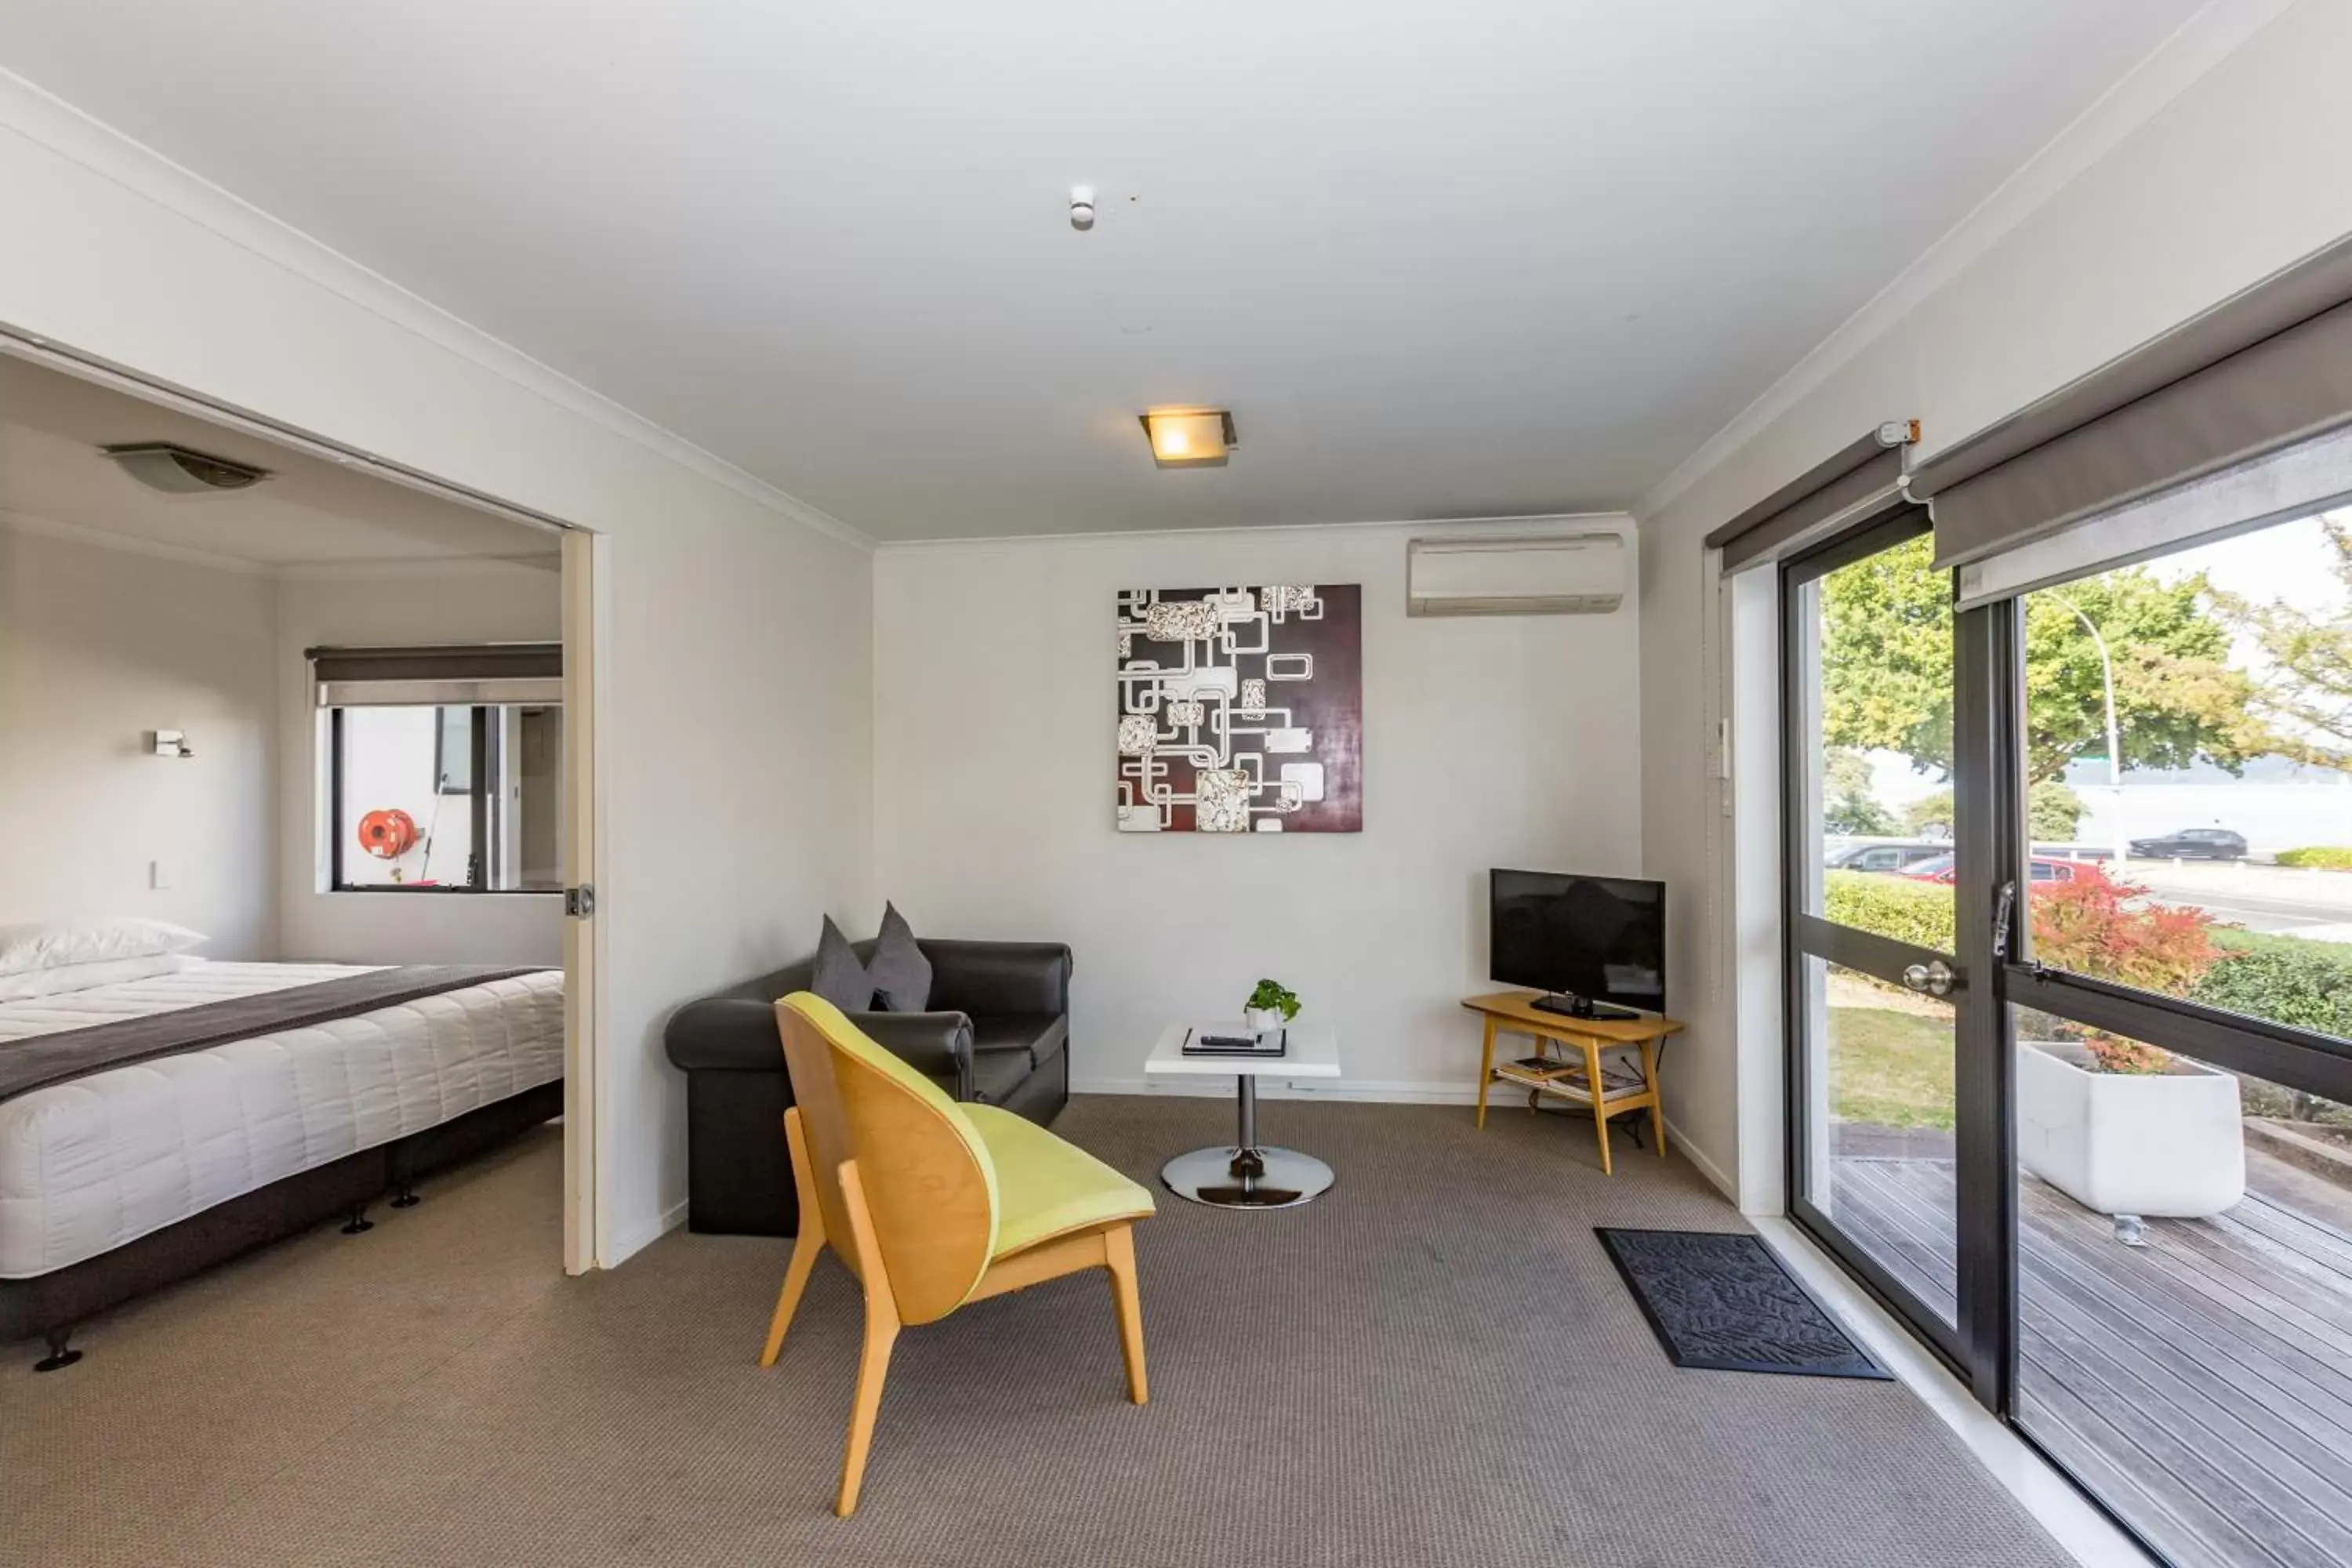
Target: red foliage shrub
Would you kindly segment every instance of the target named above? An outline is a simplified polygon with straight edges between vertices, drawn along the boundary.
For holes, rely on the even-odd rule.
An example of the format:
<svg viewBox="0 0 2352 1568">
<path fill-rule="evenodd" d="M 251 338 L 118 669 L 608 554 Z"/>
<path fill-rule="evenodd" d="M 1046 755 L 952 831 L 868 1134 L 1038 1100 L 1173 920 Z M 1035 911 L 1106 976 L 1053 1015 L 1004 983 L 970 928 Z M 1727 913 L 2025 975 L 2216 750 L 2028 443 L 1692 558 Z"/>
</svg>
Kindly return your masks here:
<svg viewBox="0 0 2352 1568">
<path fill-rule="evenodd" d="M 2032 900 L 2034 956 L 2042 963 L 2069 972 L 2172 996 L 2189 995 L 2199 979 L 2226 954 L 2211 942 L 2212 920 L 2202 910 L 2147 902 L 2147 887 L 2099 877 L 2037 886 Z M 2169 1064 L 2169 1056 L 2156 1047 L 2086 1029 L 2083 1038 L 2101 1071 L 2159 1073 Z"/>
</svg>

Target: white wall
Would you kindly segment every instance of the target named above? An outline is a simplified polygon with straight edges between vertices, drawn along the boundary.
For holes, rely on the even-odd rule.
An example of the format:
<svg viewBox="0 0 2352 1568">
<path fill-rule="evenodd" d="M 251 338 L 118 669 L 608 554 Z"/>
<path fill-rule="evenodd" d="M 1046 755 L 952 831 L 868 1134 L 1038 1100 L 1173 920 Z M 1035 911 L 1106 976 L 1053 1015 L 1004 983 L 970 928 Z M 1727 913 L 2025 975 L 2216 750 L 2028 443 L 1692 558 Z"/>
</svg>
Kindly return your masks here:
<svg viewBox="0 0 2352 1568">
<path fill-rule="evenodd" d="M 855 537 L 9 79 L 0 78 L 0 188 L 9 192 L 8 243 L 0 246 L 0 321 L 609 535 L 602 752 L 606 838 L 599 913 L 607 950 L 605 1025 L 611 1057 L 607 1257 L 626 1256 L 683 1215 L 683 1085 L 660 1051 L 661 1026 L 679 1003 L 807 951 L 821 910 L 872 920 L 870 554 Z"/>
<path fill-rule="evenodd" d="M 1075 949 L 1073 1081 L 1081 1089 L 1141 1089 L 1143 1058 L 1162 1026 L 1180 1017 L 1234 1016 L 1257 977 L 1279 977 L 1339 1032 L 1347 1092 L 1466 1095 L 1475 1088 L 1478 1031 L 1457 1002 L 1486 988 L 1486 872 L 1496 864 L 1633 875 L 1639 857 L 1637 638 L 1633 605 L 1606 616 L 1409 619 L 1404 613 L 1405 542 L 1422 529 L 1401 525 L 885 547 L 876 560 L 877 831 L 883 890 L 924 934 L 1056 940 Z M 1113 826 L 1115 591 L 1264 582 L 1363 585 L 1364 831 L 1352 835 L 1121 835 Z"/>
<path fill-rule="evenodd" d="M 308 647 L 327 645 L 561 640 L 562 578 L 553 559 L 542 563 L 484 561 L 299 572 L 278 584 L 277 673 L 283 746 L 278 892 L 281 948 L 289 959 L 381 963 L 562 963 L 562 916 L 560 895 L 511 893 L 463 898 L 330 891 L 323 856 L 323 739 L 303 655 Z"/>
<path fill-rule="evenodd" d="M 0 521 L 0 821 L 7 825 L 5 868 L 0 868 L 0 922 L 107 914 L 147 915 L 176 921 L 209 935 L 202 952 L 217 958 L 269 959 L 277 952 L 274 911 L 277 726 L 272 583 L 259 575 L 124 551 Z M 161 759 L 147 749 L 148 731 L 183 729 L 196 752 L 192 759 Z M 167 861 L 171 889 L 151 887 L 151 862 Z"/>
<path fill-rule="evenodd" d="M 2302 0 L 2180 89 L 2158 62 L 2139 89 L 2119 93 L 1946 244 L 1948 279 L 1889 321 L 1870 310 L 1716 444 L 1696 482 L 1671 485 L 1642 509 L 1644 868 L 1668 881 L 1675 917 L 1669 950 L 1693 1029 L 1666 1079 L 1670 1119 L 1716 1172 L 1741 1169 L 1741 1121 L 1731 984 L 1730 843 L 1708 764 L 1713 723 L 1725 709 L 1717 594 L 1704 577 L 1700 537 L 1708 530 L 1886 418 L 1922 418 L 1925 450 L 1944 447 L 2352 229 L 2352 183 L 2343 178 L 2341 149 L 2352 143 L 2352 95 L 2342 91 L 2342 62 L 2352 58 L 2352 6 L 2336 0 Z M 1777 1105 L 1751 1105 L 1750 1138 L 1779 1115 Z M 1748 734 L 1741 748 L 1772 747 L 1773 735 Z"/>
</svg>

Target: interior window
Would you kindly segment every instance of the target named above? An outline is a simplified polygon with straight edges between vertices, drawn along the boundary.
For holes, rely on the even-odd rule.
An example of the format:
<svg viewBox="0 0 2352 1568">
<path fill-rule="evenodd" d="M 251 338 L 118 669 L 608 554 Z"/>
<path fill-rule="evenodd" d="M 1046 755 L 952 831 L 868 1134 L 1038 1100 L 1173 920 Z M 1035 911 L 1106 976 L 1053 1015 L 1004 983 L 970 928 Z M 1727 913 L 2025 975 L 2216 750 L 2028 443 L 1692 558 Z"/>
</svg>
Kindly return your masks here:
<svg viewBox="0 0 2352 1568">
<path fill-rule="evenodd" d="M 331 710 L 331 885 L 338 890 L 470 892 L 551 891 L 562 888 L 558 835 L 561 708 L 551 703 L 461 706 L 351 706 Z"/>
</svg>

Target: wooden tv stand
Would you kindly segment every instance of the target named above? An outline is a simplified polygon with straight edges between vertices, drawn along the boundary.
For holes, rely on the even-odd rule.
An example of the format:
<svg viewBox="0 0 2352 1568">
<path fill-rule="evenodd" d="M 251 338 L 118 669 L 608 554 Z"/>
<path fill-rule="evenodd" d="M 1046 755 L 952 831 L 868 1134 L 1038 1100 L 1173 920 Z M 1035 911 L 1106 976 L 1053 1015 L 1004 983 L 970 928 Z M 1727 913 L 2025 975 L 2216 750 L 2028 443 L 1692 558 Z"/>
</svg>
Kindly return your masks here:
<svg viewBox="0 0 2352 1568">
<path fill-rule="evenodd" d="M 1664 1156 L 1666 1142 L 1656 1075 L 1661 1041 L 1683 1028 L 1681 1022 L 1648 1013 L 1631 1019 L 1577 1017 L 1533 1006 L 1542 993 L 1517 990 L 1465 998 L 1461 1005 L 1483 1016 L 1484 1033 L 1476 1122 L 1483 1129 L 1490 1084 L 1498 1079 L 1527 1089 L 1535 1096 L 1550 1096 L 1592 1109 L 1602 1171 L 1613 1174 L 1607 1122 L 1615 1115 L 1647 1109 L 1658 1155 Z M 1533 1068 L 1495 1060 L 1497 1034 L 1532 1037 L 1546 1065 Z M 1603 1053 L 1627 1046 L 1639 1049 L 1640 1074 L 1610 1073 Z M 1552 1047 L 1565 1054 L 1553 1058 Z"/>
</svg>

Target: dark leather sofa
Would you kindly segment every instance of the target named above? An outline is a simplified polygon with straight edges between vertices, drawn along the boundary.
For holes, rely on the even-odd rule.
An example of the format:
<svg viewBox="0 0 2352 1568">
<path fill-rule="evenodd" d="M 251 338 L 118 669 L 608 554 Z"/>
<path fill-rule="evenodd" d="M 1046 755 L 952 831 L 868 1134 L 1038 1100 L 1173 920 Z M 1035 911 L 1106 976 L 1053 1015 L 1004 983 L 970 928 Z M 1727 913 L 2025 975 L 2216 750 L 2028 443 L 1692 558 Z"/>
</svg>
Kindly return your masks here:
<svg viewBox="0 0 2352 1568">
<path fill-rule="evenodd" d="M 789 1236 L 797 1228 L 797 1203 L 781 1119 L 793 1102 L 772 1005 L 777 998 L 809 986 L 814 960 L 799 963 L 688 1005 L 673 1016 L 664 1036 L 667 1056 L 688 1075 L 689 1229 L 702 1233 Z M 956 1100 L 992 1104 L 1047 1125 L 1067 1101 L 1069 1076 L 1067 1041 L 1071 950 L 1062 944 L 927 940 L 917 943 L 933 968 L 929 1010 L 921 1013 L 860 1012 L 850 1016 L 870 1037 L 923 1072 Z M 861 959 L 871 958 L 871 942 L 856 944 Z"/>
</svg>

